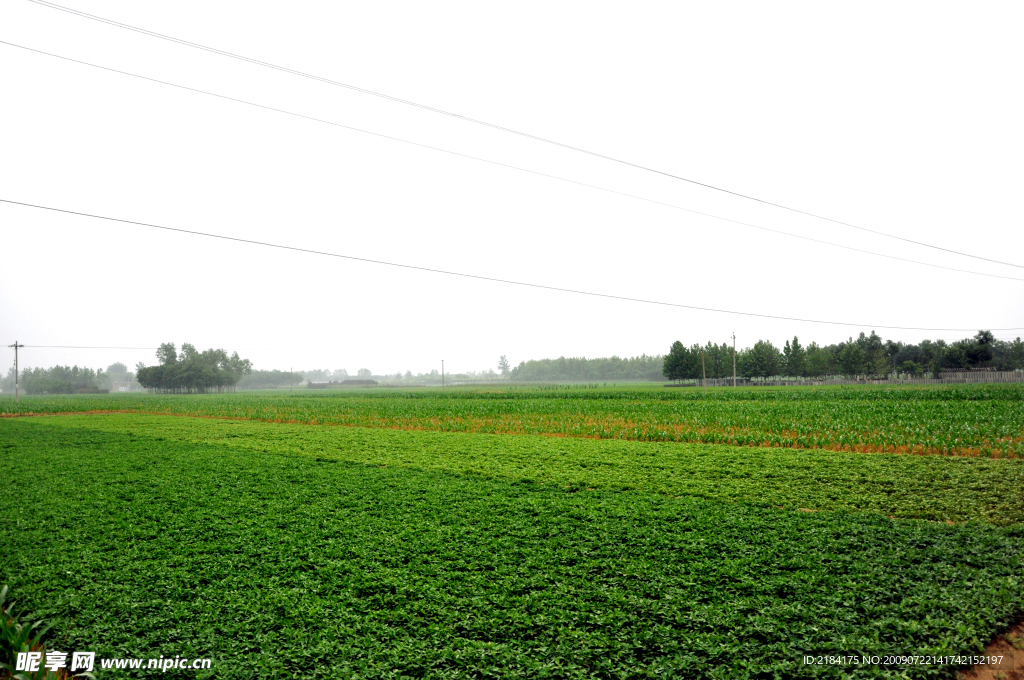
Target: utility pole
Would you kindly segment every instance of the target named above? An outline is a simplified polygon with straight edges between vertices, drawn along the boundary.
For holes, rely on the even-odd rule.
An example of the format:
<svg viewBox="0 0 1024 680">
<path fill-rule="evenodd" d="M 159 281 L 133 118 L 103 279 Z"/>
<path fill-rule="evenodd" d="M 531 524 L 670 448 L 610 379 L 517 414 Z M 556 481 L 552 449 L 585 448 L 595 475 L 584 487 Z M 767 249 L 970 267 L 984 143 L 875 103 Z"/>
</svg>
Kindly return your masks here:
<svg viewBox="0 0 1024 680">
<path fill-rule="evenodd" d="M 442 388 L 446 387 L 445 386 L 444 369 L 444 361 L 442 358 Z"/>
<path fill-rule="evenodd" d="M 704 389 L 705 394 L 707 393 L 706 376 L 705 357 L 703 347 L 701 351 L 702 365 L 702 382 Z"/>
<path fill-rule="evenodd" d="M 735 333 L 732 334 L 733 346 L 733 387 L 736 387 L 736 356 Z"/>
<path fill-rule="evenodd" d="M 13 345 L 9 346 L 15 348 L 15 377 L 16 399 L 16 405 L 19 401 L 19 392 L 18 369 L 18 349 L 26 346 L 20 344 L 16 341 Z"/>
<path fill-rule="evenodd" d="M 294 387 L 294 385 L 292 382 L 294 374 L 293 373 L 293 367 L 290 367 L 289 372 L 289 377 L 290 391 L 293 391 Z"/>
</svg>

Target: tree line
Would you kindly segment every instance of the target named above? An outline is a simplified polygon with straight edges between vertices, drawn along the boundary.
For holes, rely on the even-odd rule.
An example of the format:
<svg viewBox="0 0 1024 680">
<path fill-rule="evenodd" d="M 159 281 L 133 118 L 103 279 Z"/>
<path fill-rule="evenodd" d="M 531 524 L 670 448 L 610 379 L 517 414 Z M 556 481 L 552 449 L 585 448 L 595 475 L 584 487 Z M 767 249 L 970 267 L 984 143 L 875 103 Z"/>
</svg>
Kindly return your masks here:
<svg viewBox="0 0 1024 680">
<path fill-rule="evenodd" d="M 183 343 L 179 354 L 174 343 L 162 343 L 156 353 L 159 364 L 155 366 L 146 366 L 141 363 L 136 366 L 137 380 L 142 386 L 156 391 L 173 393 L 222 391 L 234 388 L 243 377 L 251 372 L 252 366 L 249 360 L 240 358 L 236 351 L 229 357 L 224 349 L 210 349 L 200 352 L 191 343 Z"/>
<path fill-rule="evenodd" d="M 649 356 L 645 354 L 637 357 L 623 358 L 617 357 L 588 359 L 584 357 L 578 357 L 524 361 L 514 368 L 508 368 L 507 361 L 499 362 L 499 367 L 504 375 L 513 380 L 526 382 L 535 381 L 564 381 L 569 382 L 592 381 L 656 381 L 662 379 L 662 367 L 663 361 L 661 356 Z"/>
<path fill-rule="evenodd" d="M 241 378 L 236 387 L 240 389 L 271 389 L 296 386 L 304 382 L 305 378 L 301 372 L 281 371 L 276 369 L 270 370 L 253 370 Z"/>
<path fill-rule="evenodd" d="M 916 345 L 889 340 L 885 341 L 873 331 L 837 344 L 821 346 L 814 342 L 804 347 L 796 336 L 779 349 L 769 341 L 761 340 L 752 346 L 735 352 L 727 343 L 685 346 L 679 341 L 674 342 L 662 361 L 662 374 L 671 380 L 732 377 L 734 359 L 736 364 L 736 375 L 745 378 L 793 377 L 798 378 L 833 376 L 883 377 L 894 374 L 918 377 L 927 373 L 937 374 L 943 371 L 985 368 L 1003 371 L 1024 369 L 1024 344 L 1019 337 L 1011 342 L 996 340 L 990 331 L 981 330 L 974 337 L 948 343 L 943 340 L 926 340 Z"/>
<path fill-rule="evenodd" d="M 134 373 L 130 372 L 123 363 L 118 362 L 108 366 L 106 370 L 75 366 L 27 367 L 20 370 L 18 378 L 20 390 L 28 394 L 75 394 L 108 392 L 120 387 L 138 387 Z M 6 377 L 0 380 L 0 388 L 5 392 L 13 392 L 15 384 L 14 368 L 11 366 Z"/>
</svg>

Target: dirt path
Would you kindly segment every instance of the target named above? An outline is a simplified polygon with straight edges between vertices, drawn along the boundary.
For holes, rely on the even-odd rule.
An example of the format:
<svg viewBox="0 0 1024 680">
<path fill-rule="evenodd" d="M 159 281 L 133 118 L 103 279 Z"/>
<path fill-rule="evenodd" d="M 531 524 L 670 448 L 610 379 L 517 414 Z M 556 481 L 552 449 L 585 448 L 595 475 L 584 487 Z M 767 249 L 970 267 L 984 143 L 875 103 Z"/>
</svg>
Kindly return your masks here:
<svg viewBox="0 0 1024 680">
<path fill-rule="evenodd" d="M 960 674 L 961 680 L 1024 680 L 1024 621 L 1011 627 L 1005 634 L 999 636 L 986 647 L 984 654 L 990 656 L 1002 656 L 1002 663 L 995 665 L 980 665 Z"/>
</svg>

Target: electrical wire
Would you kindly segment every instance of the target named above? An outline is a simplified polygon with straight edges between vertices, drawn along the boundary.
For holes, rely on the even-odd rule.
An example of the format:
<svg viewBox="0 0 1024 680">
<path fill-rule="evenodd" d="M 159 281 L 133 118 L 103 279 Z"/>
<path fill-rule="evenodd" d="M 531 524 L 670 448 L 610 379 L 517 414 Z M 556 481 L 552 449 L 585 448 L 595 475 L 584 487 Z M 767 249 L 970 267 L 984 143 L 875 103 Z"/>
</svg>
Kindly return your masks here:
<svg viewBox="0 0 1024 680">
<path fill-rule="evenodd" d="M 877 328 L 898 330 L 970 332 L 977 329 L 965 328 L 931 328 L 894 326 L 878 324 L 818 320 L 721 309 L 651 300 L 561 287 L 444 270 L 416 265 L 404 264 L 285 245 L 154 224 L 112 217 L 0 198 L 0 202 L 56 212 L 180 233 L 285 250 L 386 266 L 517 286 L 586 296 L 716 313 L 799 322 L 863 328 Z M 991 331 L 1007 331 L 1024 330 L 1020 328 L 992 328 Z"/>
<path fill-rule="evenodd" d="M 421 143 L 274 107 L 116 69 L 0 40 L 1 44 L 73 63 L 217 98 L 340 128 L 455 156 L 547 178 L 669 208 L 729 223 L 748 227 L 771 233 L 891 260 L 984 277 L 1024 282 L 1024 278 L 968 270 L 925 262 L 862 249 L 729 218 L 691 209 L 657 200 L 508 164 Z"/>
<path fill-rule="evenodd" d="M 74 346 L 52 345 L 22 345 L 22 347 L 31 348 L 51 348 L 74 349 L 103 349 L 126 350 L 155 350 L 160 349 L 155 347 L 112 347 L 90 346 Z"/>
<path fill-rule="evenodd" d="M 77 16 L 178 44 L 339 87 L 479 125 L 620 164 L 784 210 L 892 239 L 952 254 L 1023 269 L 1024 265 L 989 258 L 931 244 L 860 226 L 752 196 L 615 157 L 446 110 L 279 65 L 152 31 L 70 8 L 43 0 L 28 0 L 36 4 L 69 13 Z"/>
<path fill-rule="evenodd" d="M 75 346 L 53 345 L 20 345 L 20 347 L 33 348 L 52 348 L 75 349 L 93 349 L 116 350 L 156 350 L 160 348 L 156 347 L 118 347 L 96 346 Z M 274 349 L 240 348 L 234 348 L 230 351 L 280 351 Z"/>
</svg>

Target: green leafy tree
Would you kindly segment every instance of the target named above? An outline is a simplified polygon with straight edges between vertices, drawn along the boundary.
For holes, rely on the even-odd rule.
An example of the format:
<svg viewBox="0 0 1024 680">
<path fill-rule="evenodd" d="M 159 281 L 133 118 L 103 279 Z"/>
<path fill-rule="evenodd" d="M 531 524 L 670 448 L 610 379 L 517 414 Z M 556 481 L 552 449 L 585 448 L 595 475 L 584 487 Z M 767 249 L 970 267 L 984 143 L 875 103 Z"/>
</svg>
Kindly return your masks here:
<svg viewBox="0 0 1024 680">
<path fill-rule="evenodd" d="M 905 361 L 898 367 L 898 372 L 902 374 L 907 374 L 912 377 L 919 377 L 923 372 L 923 367 L 919 364 L 913 361 Z"/>
<path fill-rule="evenodd" d="M 664 357 L 663 364 L 663 375 L 670 380 L 683 380 L 688 372 L 688 353 L 686 349 L 680 341 L 674 341 L 670 347 L 669 353 Z"/>
<path fill-rule="evenodd" d="M 246 375 L 252 371 L 251 361 L 241 359 L 236 352 L 230 356 L 222 349 L 210 349 L 200 353 L 193 345 L 186 343 L 182 345 L 182 352 L 178 354 L 173 343 L 163 343 L 156 353 L 160 365 L 149 367 L 140 365 L 137 369 L 137 380 L 144 387 L 166 392 L 196 392 L 221 391 L 226 388 L 232 388 Z"/>
<path fill-rule="evenodd" d="M 832 372 L 832 356 L 829 350 L 820 346 L 817 343 L 813 342 L 807 346 L 805 361 L 805 375 L 809 376 L 822 377 Z"/>
<path fill-rule="evenodd" d="M 797 336 L 794 336 L 792 342 L 787 340 L 783 349 L 783 362 L 784 370 L 788 375 L 796 377 L 803 377 L 805 374 L 806 351 L 800 344 Z"/>
<path fill-rule="evenodd" d="M 708 378 L 725 378 L 732 376 L 732 352 L 731 347 L 726 342 L 719 345 L 709 342 L 704 346 L 704 351 Z"/>
<path fill-rule="evenodd" d="M 1024 369 L 1024 343 L 1018 336 L 1009 346 L 1007 353 L 1007 361 L 1006 366 L 1007 370 L 1013 370 Z"/>
<path fill-rule="evenodd" d="M 782 362 L 782 353 L 769 341 L 759 340 L 753 347 L 741 354 L 743 373 L 745 377 L 758 377 L 766 379 L 778 375 Z"/>
<path fill-rule="evenodd" d="M 162 343 L 159 347 L 156 353 L 157 358 L 160 365 L 172 365 L 176 363 L 178 358 L 175 343 Z"/>
<path fill-rule="evenodd" d="M 107 392 L 100 386 L 106 382 L 102 369 L 98 371 L 77 365 L 72 367 L 66 366 L 55 366 L 49 369 L 39 367 L 22 369 L 20 376 L 20 385 L 26 394 L 73 394 Z"/>
<path fill-rule="evenodd" d="M 837 355 L 838 365 L 842 373 L 848 377 L 859 375 L 865 372 L 866 358 L 863 344 L 858 344 L 851 337 L 847 343 L 840 343 Z"/>
<path fill-rule="evenodd" d="M 497 366 L 502 375 L 507 377 L 509 374 L 511 369 L 509 361 L 507 359 L 506 355 L 501 355 Z"/>
</svg>

